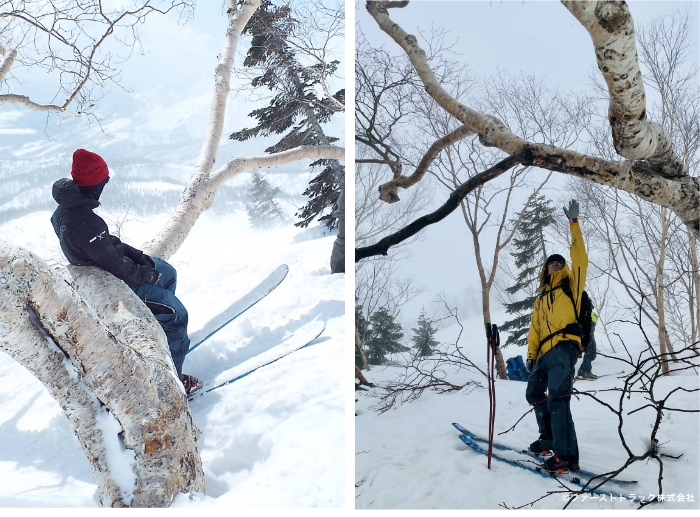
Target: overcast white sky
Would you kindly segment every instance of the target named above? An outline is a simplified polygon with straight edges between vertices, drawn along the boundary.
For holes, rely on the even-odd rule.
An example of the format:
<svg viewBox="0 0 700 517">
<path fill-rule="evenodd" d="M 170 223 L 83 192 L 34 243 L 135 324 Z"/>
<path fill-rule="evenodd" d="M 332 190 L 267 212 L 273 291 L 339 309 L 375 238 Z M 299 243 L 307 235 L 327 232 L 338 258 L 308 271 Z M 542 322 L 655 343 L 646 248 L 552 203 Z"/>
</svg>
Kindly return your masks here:
<svg viewBox="0 0 700 517">
<path fill-rule="evenodd" d="M 499 68 L 515 76 L 520 72 L 533 73 L 544 78 L 549 86 L 558 86 L 563 90 L 588 90 L 590 70 L 597 70 L 592 43 L 587 32 L 558 1 L 519 1 L 412 1 L 407 8 L 390 10 L 390 16 L 409 33 L 417 35 L 421 32 L 429 36 L 432 27 L 450 30 L 447 41 L 457 40 L 455 59 L 461 59 L 479 77 L 495 74 Z M 413 276 L 417 283 L 425 286 L 428 290 L 406 306 L 402 312 L 403 318 L 415 318 L 424 305 L 429 312 L 438 308 L 430 303 L 441 290 L 453 297 L 461 297 L 470 286 L 481 292 L 470 235 L 459 209 L 446 219 L 424 230 L 424 240 L 411 245 L 412 261 L 403 265 L 401 274 Z M 637 28 L 654 17 L 690 6 L 698 25 L 698 2 L 665 2 L 628 1 Z M 365 9 L 364 2 L 356 2 L 356 24 L 373 45 L 383 45 L 391 53 L 400 53 L 399 49 L 387 35 L 380 31 Z M 560 174 L 545 194 L 556 200 L 562 179 Z M 445 189 L 437 189 L 431 210 L 443 203 L 447 196 Z M 696 38 L 694 56 L 697 61 L 698 49 Z M 497 302 L 492 293 L 492 309 Z M 567 249 L 559 251 L 568 257 Z M 563 210 L 557 213 L 563 217 Z"/>
</svg>

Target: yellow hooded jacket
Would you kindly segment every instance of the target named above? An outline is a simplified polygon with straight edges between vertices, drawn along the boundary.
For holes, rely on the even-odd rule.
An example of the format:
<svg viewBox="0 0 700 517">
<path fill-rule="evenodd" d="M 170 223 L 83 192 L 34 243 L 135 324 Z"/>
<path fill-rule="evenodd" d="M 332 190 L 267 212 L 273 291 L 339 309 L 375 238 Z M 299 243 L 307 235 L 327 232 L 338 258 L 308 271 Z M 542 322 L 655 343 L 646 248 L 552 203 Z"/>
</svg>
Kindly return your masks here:
<svg viewBox="0 0 700 517">
<path fill-rule="evenodd" d="M 570 250 L 571 268 L 567 262 L 562 270 L 553 273 L 547 283 L 547 267 L 544 263 L 540 277 L 539 294 L 535 301 L 528 338 L 528 346 L 527 359 L 535 360 L 549 351 L 560 342 L 565 340 L 574 341 L 580 344 L 581 338 L 575 335 L 563 333 L 554 336 L 540 346 L 541 340 L 572 323 L 576 323 L 576 314 L 580 313 L 581 305 L 581 293 L 584 291 L 588 260 L 579 224 L 575 222 L 570 225 L 572 240 Z M 570 299 L 560 286 L 561 280 L 567 276 L 576 305 L 576 313 Z"/>
</svg>

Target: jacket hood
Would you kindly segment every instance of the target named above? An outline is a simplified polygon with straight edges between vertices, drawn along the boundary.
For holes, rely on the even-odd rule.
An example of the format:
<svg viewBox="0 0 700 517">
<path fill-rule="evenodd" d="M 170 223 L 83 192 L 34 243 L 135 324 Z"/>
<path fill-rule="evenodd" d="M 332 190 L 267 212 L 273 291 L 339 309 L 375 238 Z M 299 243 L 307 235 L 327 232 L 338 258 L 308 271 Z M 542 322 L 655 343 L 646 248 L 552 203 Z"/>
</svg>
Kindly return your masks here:
<svg viewBox="0 0 700 517">
<path fill-rule="evenodd" d="M 72 179 L 62 178 L 57 181 L 53 184 L 52 193 L 53 198 L 58 204 L 68 208 L 80 206 L 86 206 L 87 208 L 94 209 L 100 205 L 99 201 L 85 195 L 81 192 L 79 187 Z"/>
<path fill-rule="evenodd" d="M 542 291 L 547 285 L 557 286 L 561 282 L 563 278 L 571 276 L 571 270 L 566 262 L 564 266 L 560 271 L 555 272 L 551 275 L 551 279 L 548 279 L 547 268 L 546 261 L 543 265 L 540 275 L 540 281 L 538 291 Z"/>
</svg>

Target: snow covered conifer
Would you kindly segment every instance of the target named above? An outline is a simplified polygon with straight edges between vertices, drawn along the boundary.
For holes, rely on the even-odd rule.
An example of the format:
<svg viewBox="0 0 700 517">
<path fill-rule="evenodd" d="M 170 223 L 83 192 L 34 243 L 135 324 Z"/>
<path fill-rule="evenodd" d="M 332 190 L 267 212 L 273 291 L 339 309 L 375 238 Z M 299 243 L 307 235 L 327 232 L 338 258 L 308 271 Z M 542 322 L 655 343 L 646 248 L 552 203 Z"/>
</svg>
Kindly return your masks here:
<svg viewBox="0 0 700 517">
<path fill-rule="evenodd" d="M 411 338 L 414 347 L 417 351 L 417 355 L 422 357 L 432 355 L 434 352 L 434 348 L 440 344 L 433 337 L 438 329 L 433 327 L 432 320 L 427 317 L 425 309 L 423 309 L 419 315 L 417 328 L 413 328 L 412 330 L 414 334 Z"/>
<path fill-rule="evenodd" d="M 301 22 L 293 18 L 292 10 L 288 5 L 278 6 L 268 0 L 263 0 L 243 32 L 252 35 L 252 42 L 243 65 L 260 73 L 250 82 L 253 87 L 265 86 L 275 93 L 268 106 L 254 110 L 249 115 L 257 120 L 257 126 L 240 130 L 230 135 L 231 139 L 243 141 L 256 136 L 284 135 L 277 143 L 264 150 L 270 153 L 276 153 L 304 145 L 327 145 L 339 140 L 325 134 L 320 125 L 328 122 L 344 102 L 344 89 L 335 93 L 332 100 L 318 93 L 318 87 L 337 70 L 340 61 L 318 62 L 307 65 L 302 63 L 297 52 L 289 42 Z M 319 159 L 310 164 L 312 168 L 324 167 L 312 180 L 303 194 L 311 199 L 296 215 L 301 219 L 295 226 L 306 227 L 317 216 L 329 209 L 320 219 L 330 230 L 337 225 L 335 214 L 344 176 L 344 168 L 337 160 Z"/>
<path fill-rule="evenodd" d="M 401 344 L 400 341 L 404 335 L 401 325 L 395 321 L 395 319 L 386 308 L 381 308 L 371 315 L 369 321 L 370 328 L 367 330 L 364 343 L 369 363 L 374 365 L 383 364 L 386 360 L 386 355 L 406 351 L 409 349 Z"/>
<path fill-rule="evenodd" d="M 513 296 L 521 293 L 522 298 L 514 302 L 505 304 L 506 310 L 509 314 L 517 316 L 502 325 L 499 329 L 510 333 L 503 347 L 513 344 L 527 346 L 527 335 L 529 330 L 532 311 L 537 294 L 537 289 L 542 265 L 547 257 L 544 232 L 554 221 L 553 216 L 555 209 L 551 204 L 550 200 L 543 195 L 539 195 L 526 207 L 513 244 L 514 251 L 510 253 L 515 260 L 515 265 L 519 272 L 514 285 L 506 288 L 506 292 Z"/>
<path fill-rule="evenodd" d="M 279 188 L 272 187 L 266 177 L 261 172 L 255 172 L 253 176 L 252 186 L 249 192 L 250 199 L 246 203 L 246 209 L 252 227 L 257 228 L 269 228 L 287 220 L 286 215 L 275 200 L 276 197 L 279 193 Z"/>
</svg>

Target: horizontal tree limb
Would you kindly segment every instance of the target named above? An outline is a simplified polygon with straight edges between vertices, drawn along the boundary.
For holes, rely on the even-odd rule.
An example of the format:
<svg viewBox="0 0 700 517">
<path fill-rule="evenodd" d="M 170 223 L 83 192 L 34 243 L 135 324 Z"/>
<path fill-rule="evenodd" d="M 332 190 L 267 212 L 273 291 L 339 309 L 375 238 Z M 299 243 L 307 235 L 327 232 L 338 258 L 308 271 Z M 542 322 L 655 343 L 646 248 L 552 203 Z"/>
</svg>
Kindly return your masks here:
<svg viewBox="0 0 700 517">
<path fill-rule="evenodd" d="M 47 105 L 39 104 L 31 100 L 28 96 L 13 94 L 4 94 L 0 96 L 0 104 L 7 103 L 21 104 L 36 111 L 43 112 L 53 112 L 76 116 L 80 116 L 80 112 L 75 112 L 69 111 L 62 106 L 54 105 Z"/>
<path fill-rule="evenodd" d="M 394 233 L 369 246 L 355 249 L 355 262 L 371 256 L 382 255 L 387 255 L 389 248 L 411 237 L 427 226 L 438 222 L 445 218 L 459 206 L 464 197 L 478 187 L 497 177 L 517 164 L 530 164 L 532 153 L 530 149 L 526 147 L 519 153 L 512 155 L 486 170 L 474 176 L 454 190 L 444 204 L 434 212 L 421 217 Z"/>
<path fill-rule="evenodd" d="M 384 184 L 379 187 L 380 197 L 381 200 L 389 203 L 399 201 L 398 188 L 407 188 L 421 181 L 427 170 L 430 165 L 442 150 L 458 142 L 467 136 L 475 134 L 475 131 L 467 125 L 463 125 L 434 142 L 426 152 L 416 167 L 415 171 L 409 176 L 395 175 L 394 179 Z"/>
</svg>

